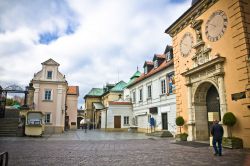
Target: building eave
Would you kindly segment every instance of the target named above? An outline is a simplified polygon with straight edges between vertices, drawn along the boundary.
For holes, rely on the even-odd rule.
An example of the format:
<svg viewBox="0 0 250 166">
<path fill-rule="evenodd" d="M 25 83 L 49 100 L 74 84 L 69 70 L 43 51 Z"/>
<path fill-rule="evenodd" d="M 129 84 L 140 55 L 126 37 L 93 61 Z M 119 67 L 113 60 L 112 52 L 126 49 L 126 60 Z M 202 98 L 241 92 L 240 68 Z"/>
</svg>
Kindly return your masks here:
<svg viewBox="0 0 250 166">
<path fill-rule="evenodd" d="M 141 80 L 140 78 L 140 77 L 135 80 L 134 82 L 127 86 L 127 88 L 129 88 L 135 85 L 148 78 L 158 73 L 171 66 L 175 64 L 174 63 L 173 59 L 171 60 L 168 62 L 167 62 L 166 66 L 162 67 L 162 68 L 155 72 L 153 70 L 153 73 L 150 73 L 150 72 L 146 75 L 142 75 L 144 76 Z M 138 80 L 139 78 L 140 80 Z"/>
<path fill-rule="evenodd" d="M 165 30 L 165 33 L 169 34 L 172 38 L 174 36 L 183 29 L 189 25 L 197 18 L 209 8 L 217 2 L 219 0 L 200 0 L 193 5 L 185 12 L 172 24 Z"/>
</svg>

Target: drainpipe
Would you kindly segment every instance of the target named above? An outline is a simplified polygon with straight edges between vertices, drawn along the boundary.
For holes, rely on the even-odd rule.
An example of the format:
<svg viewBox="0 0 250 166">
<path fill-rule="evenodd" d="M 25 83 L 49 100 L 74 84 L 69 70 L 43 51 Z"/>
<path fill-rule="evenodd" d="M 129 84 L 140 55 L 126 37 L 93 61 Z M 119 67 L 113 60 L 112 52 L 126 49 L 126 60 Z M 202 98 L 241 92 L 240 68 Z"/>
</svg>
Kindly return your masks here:
<svg viewBox="0 0 250 166">
<path fill-rule="evenodd" d="M 107 108 L 105 108 L 105 132 L 107 129 Z"/>
</svg>

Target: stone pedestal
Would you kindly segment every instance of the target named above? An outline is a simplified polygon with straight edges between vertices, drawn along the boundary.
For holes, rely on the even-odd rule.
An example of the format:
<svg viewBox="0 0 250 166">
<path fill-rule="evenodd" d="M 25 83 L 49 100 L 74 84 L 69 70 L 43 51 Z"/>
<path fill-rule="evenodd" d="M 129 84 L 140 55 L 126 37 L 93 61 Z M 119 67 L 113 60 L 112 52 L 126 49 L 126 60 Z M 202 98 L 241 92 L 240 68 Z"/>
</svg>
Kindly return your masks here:
<svg viewBox="0 0 250 166">
<path fill-rule="evenodd" d="M 187 140 L 190 141 L 194 141 L 195 139 L 194 131 L 195 125 L 195 123 L 191 121 L 189 121 L 188 124 L 188 136 Z"/>
</svg>

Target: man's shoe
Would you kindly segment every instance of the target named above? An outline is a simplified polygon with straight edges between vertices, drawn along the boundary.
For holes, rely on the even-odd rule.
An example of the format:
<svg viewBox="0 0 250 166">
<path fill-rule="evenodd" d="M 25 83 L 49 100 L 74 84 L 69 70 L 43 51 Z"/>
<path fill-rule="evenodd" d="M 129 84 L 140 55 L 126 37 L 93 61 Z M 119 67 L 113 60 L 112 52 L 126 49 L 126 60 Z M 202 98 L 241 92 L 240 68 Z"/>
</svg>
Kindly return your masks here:
<svg viewBox="0 0 250 166">
<path fill-rule="evenodd" d="M 214 156 L 217 156 L 218 154 L 219 153 L 214 153 Z"/>
<path fill-rule="evenodd" d="M 219 154 L 219 156 L 222 156 L 222 154 Z"/>
</svg>

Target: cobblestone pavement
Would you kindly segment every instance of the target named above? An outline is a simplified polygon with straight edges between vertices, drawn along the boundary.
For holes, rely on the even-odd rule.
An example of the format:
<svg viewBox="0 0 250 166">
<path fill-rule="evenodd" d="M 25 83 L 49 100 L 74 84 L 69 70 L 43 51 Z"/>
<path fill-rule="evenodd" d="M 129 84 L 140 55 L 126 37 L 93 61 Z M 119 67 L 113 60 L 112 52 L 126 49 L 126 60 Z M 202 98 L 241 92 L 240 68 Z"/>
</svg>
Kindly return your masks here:
<svg viewBox="0 0 250 166">
<path fill-rule="evenodd" d="M 206 165 L 245 166 L 250 165 L 250 150 L 239 150 L 223 149 L 223 157 L 213 156 L 212 148 L 204 145 L 205 144 L 195 144 L 189 143 L 180 145 L 175 143 L 172 138 L 162 139 L 147 138 L 139 139 L 114 139 L 109 140 L 101 139 L 92 141 L 90 140 L 69 139 L 66 134 L 56 138 L 55 137 L 39 138 L 14 138 L 10 139 L 4 138 L 0 138 L 0 151 L 9 151 L 9 166 L 19 166 L 40 165 L 61 165 L 72 166 L 76 165 L 93 166 L 135 166 L 133 165 L 140 166 L 140 165 L 147 166 L 163 166 L 172 165 L 176 166 L 191 165 L 195 165 L 199 166 Z"/>
</svg>

